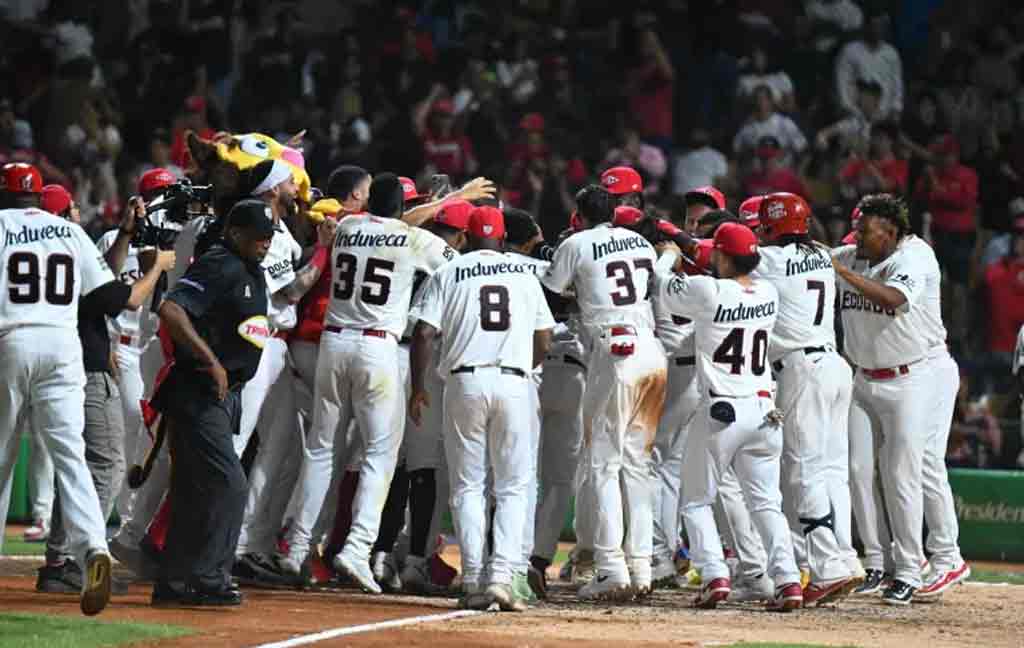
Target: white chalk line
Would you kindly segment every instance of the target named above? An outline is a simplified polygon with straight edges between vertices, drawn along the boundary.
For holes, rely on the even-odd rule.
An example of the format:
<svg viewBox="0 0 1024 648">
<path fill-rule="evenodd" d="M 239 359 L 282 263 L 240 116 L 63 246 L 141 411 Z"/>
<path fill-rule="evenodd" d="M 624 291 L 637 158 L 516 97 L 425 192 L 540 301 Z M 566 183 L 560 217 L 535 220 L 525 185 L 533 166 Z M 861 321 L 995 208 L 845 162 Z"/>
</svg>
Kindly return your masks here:
<svg viewBox="0 0 1024 648">
<path fill-rule="evenodd" d="M 419 616 L 354 626 L 346 626 L 291 638 L 286 640 L 258 645 L 252 648 L 290 648 L 319 642 L 343 636 L 376 631 L 412 625 L 450 620 L 483 614 L 483 612 L 474 610 L 459 610 L 445 613 Z"/>
</svg>

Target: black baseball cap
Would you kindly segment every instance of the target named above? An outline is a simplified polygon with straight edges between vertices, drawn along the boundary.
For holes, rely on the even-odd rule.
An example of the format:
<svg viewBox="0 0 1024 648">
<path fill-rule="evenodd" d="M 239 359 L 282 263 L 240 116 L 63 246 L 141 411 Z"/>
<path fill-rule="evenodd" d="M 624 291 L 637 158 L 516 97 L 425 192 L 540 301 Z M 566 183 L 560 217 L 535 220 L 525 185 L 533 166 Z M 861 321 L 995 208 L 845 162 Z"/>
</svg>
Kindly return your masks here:
<svg viewBox="0 0 1024 648">
<path fill-rule="evenodd" d="M 245 199 L 235 204 L 231 209 L 227 217 L 227 226 L 245 229 L 254 238 L 261 240 L 272 238 L 275 230 L 270 205 L 260 199 Z"/>
</svg>

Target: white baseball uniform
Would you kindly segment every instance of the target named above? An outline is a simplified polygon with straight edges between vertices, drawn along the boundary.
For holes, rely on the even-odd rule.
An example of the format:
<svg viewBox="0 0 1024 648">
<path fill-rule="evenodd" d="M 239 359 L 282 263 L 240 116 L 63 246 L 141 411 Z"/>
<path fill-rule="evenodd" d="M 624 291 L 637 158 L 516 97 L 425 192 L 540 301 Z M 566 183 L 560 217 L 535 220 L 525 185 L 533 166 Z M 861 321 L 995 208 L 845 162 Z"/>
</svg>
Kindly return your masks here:
<svg viewBox="0 0 1024 648">
<path fill-rule="evenodd" d="M 105 521 L 85 457 L 84 424 L 85 376 L 81 344 L 77 336 L 78 298 L 115 279 L 104 259 L 81 227 L 36 208 L 0 210 L 0 363 L 5 379 L 0 392 L 0 490 L 7 496 L 20 438 L 17 423 L 28 421 L 46 440 L 54 465 L 64 522 L 68 528 L 73 554 L 82 566 L 87 551 L 94 549 L 106 550 Z M 9 497 L 0 498 L 0 543 L 8 511 Z"/>
<path fill-rule="evenodd" d="M 295 279 L 295 270 L 303 251 L 282 220 L 276 224 L 269 251 L 261 264 L 266 279 L 268 296 L 268 320 L 274 332 L 266 341 L 256 373 L 242 390 L 242 411 L 238 434 L 234 438 L 236 453 L 241 456 L 257 424 L 261 420 L 259 450 L 248 475 L 249 485 L 244 520 L 236 549 L 239 556 L 249 552 L 269 553 L 274 550 L 277 536 L 302 462 L 300 419 L 296 412 L 294 388 L 295 378 L 286 336 L 297 324 L 297 308 L 280 292 Z"/>
<path fill-rule="evenodd" d="M 711 508 L 717 489 L 717 475 L 732 465 L 745 494 L 753 518 L 767 549 L 767 574 L 779 586 L 800 581 L 800 576 L 793 555 L 792 541 L 781 506 L 781 493 L 779 489 L 782 430 L 767 417 L 774 409 L 771 397 L 772 380 L 767 357 L 769 340 L 778 312 L 778 293 L 769 281 L 753 280 L 748 288 L 733 280 L 720 280 L 702 276 L 688 277 L 659 272 L 658 297 L 669 310 L 694 320 L 698 378 L 702 396 L 683 467 L 684 518 L 691 545 L 691 557 L 701 568 L 703 582 L 730 577 Z"/>
<path fill-rule="evenodd" d="M 584 401 L 585 478 L 582 485 L 598 512 L 593 540 L 598 579 L 611 578 L 611 584 L 650 587 L 653 527 L 652 484 L 649 463 L 657 426 L 663 409 L 666 377 L 665 353 L 654 335 L 654 320 L 650 299 L 656 256 L 650 243 L 633 231 L 602 224 L 569 237 L 558 247 L 543 284 L 560 295 L 574 289 L 586 338 L 591 341 Z"/>
<path fill-rule="evenodd" d="M 847 419 L 852 395 L 852 372 L 835 348 L 834 310 L 836 282 L 830 253 L 812 244 L 791 244 L 783 246 L 762 246 L 761 261 L 752 276 L 772 282 L 779 294 L 779 313 L 769 341 L 768 355 L 778 384 L 777 404 L 784 417 L 784 441 L 782 459 L 782 481 L 790 527 L 795 535 L 805 540 L 807 562 L 812 582 L 819 583 L 848 577 L 851 572 L 849 561 L 854 558 L 850 528 Z M 837 475 L 829 469 L 838 468 Z"/>
<path fill-rule="evenodd" d="M 867 277 L 899 290 L 907 299 L 901 308 L 888 310 L 876 305 L 840 278 L 840 300 L 847 354 L 858 369 L 854 381 L 854 403 L 865 413 L 874 437 L 884 497 L 894 541 L 893 554 L 894 577 L 915 588 L 921 587 L 923 500 L 923 460 L 931 419 L 931 382 L 927 357 L 930 352 L 924 304 L 929 283 L 939 281 L 940 273 L 934 254 L 927 254 L 907 236 L 889 258 L 875 266 L 857 258 L 854 246 L 842 247 L 835 255 L 840 262 Z M 857 414 L 855 420 L 864 420 Z"/>
<path fill-rule="evenodd" d="M 463 583 L 469 589 L 483 583 L 510 583 L 522 562 L 523 537 L 527 534 L 527 490 L 535 462 L 529 459 L 532 444 L 530 430 L 534 332 L 553 328 L 555 323 L 531 266 L 515 256 L 487 250 L 468 253 L 439 270 L 431 279 L 413 310 L 413 317 L 441 331 L 443 338 L 439 371 L 446 377 L 444 391 L 445 447 L 448 460 L 453 518 L 462 553 Z M 487 523 L 485 489 L 489 470 L 492 477 L 492 492 L 496 505 L 493 523 L 494 548 L 483 573 Z"/>
<path fill-rule="evenodd" d="M 302 560 L 308 552 L 311 529 L 321 511 L 331 476 L 335 431 L 347 428 L 354 417 L 364 446 L 359 483 L 353 503 L 353 520 L 344 551 L 359 560 L 365 561 L 377 536 L 381 514 L 394 471 L 405 422 L 405 388 L 399 379 L 397 342 L 406 326 L 415 271 L 432 272 L 457 254 L 442 239 L 422 229 L 411 227 L 398 220 L 362 214 L 346 216 L 339 222 L 333 245 L 331 271 L 334 282 L 318 356 L 311 432 L 307 436 L 306 454 L 300 477 L 300 509 L 288 533 L 291 557 Z"/>
<path fill-rule="evenodd" d="M 159 324 L 158 318 L 151 310 L 151 303 L 147 303 L 133 310 L 124 310 L 114 318 L 108 318 L 108 327 L 118 369 L 118 381 L 124 418 L 126 465 L 133 466 L 141 462 L 149 448 L 143 441 L 148 440 L 142 419 L 141 400 L 145 394 L 145 385 L 141 364 L 144 349 L 153 340 Z M 138 261 L 139 248 L 129 244 L 128 252 L 118 278 L 124 284 L 131 285 L 143 276 Z M 130 518 L 134 491 L 125 484 L 116 502 L 118 514 L 122 520 Z M 119 231 L 115 229 L 104 234 L 97 242 L 98 249 L 104 254 L 114 245 Z"/>
</svg>

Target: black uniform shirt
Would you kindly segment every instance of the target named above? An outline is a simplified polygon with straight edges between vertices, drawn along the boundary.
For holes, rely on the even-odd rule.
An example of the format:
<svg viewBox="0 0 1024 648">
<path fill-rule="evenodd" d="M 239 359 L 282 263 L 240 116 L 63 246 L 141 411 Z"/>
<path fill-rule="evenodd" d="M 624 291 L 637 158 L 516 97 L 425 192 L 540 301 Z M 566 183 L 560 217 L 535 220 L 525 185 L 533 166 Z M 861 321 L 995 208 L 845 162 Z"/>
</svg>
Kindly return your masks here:
<svg viewBox="0 0 1024 648">
<path fill-rule="evenodd" d="M 131 286 L 116 280 L 98 287 L 80 300 L 78 315 L 78 331 L 83 350 L 83 363 L 86 372 L 110 372 L 110 342 L 106 317 L 116 317 L 126 306 L 131 295 Z"/>
<path fill-rule="evenodd" d="M 247 263 L 218 241 L 194 262 L 165 298 L 181 306 L 189 315 L 196 330 L 209 346 L 227 372 L 229 383 L 233 385 L 247 381 L 255 374 L 265 342 L 270 333 L 267 316 L 267 290 L 262 268 L 256 263 Z M 180 345 L 175 345 L 176 369 L 188 372 L 200 372 L 200 361 Z"/>
</svg>

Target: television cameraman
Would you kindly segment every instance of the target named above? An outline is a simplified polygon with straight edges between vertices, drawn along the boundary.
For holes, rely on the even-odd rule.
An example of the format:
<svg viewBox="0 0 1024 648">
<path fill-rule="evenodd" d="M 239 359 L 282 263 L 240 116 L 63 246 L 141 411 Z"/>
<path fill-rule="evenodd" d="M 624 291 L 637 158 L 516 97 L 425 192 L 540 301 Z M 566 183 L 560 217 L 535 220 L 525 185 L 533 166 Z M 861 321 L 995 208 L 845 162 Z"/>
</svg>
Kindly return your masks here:
<svg viewBox="0 0 1024 648">
<path fill-rule="evenodd" d="M 119 389 L 113 378 L 110 342 L 106 318 L 116 316 L 126 310 L 135 310 L 151 295 L 161 274 L 174 265 L 174 252 L 154 250 L 139 253 L 139 263 L 145 273 L 132 285 L 119 281 L 112 281 L 82 298 L 78 308 L 78 332 L 82 346 L 85 374 L 85 426 L 83 431 L 86 447 L 86 458 L 105 519 L 109 517 L 122 484 L 125 471 L 124 441 L 125 429 Z M 82 586 L 82 570 L 71 558 L 71 545 L 61 515 L 59 491 L 55 497 L 46 555 L 46 564 L 38 570 L 36 589 L 43 592 L 80 593 Z M 133 198 L 126 207 L 114 244 L 103 257 L 116 276 L 120 271 L 139 218 L 145 213 L 141 199 Z M 57 184 L 43 187 L 41 205 L 43 209 L 77 224 L 80 219 L 78 209 L 69 193 Z"/>
</svg>

